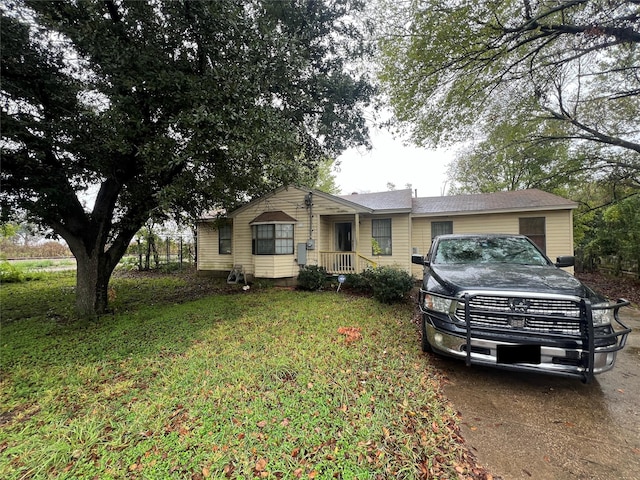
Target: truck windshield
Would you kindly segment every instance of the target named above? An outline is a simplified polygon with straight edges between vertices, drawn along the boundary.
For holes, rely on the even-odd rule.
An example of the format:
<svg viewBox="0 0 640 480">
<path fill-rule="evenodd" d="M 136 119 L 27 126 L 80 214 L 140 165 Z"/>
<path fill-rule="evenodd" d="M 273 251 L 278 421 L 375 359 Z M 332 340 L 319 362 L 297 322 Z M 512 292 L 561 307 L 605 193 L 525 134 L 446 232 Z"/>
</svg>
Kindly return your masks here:
<svg viewBox="0 0 640 480">
<path fill-rule="evenodd" d="M 432 263 L 439 264 L 480 264 L 501 263 L 545 266 L 549 264 L 546 258 L 525 238 L 501 237 L 470 237 L 468 238 L 461 238 L 443 239 L 439 241 Z"/>
</svg>

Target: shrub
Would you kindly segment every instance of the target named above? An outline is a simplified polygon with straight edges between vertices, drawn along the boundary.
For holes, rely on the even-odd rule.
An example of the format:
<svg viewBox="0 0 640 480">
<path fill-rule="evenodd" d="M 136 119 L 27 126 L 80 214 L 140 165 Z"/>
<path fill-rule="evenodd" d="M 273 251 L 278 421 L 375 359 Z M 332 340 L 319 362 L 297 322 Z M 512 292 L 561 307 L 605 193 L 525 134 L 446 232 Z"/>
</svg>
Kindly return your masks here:
<svg viewBox="0 0 640 480">
<path fill-rule="evenodd" d="M 373 269 L 367 269 L 361 274 L 350 274 L 346 275 L 345 285 L 350 288 L 358 292 L 365 293 L 372 293 L 372 287 L 371 280 L 373 276 Z"/>
<path fill-rule="evenodd" d="M 26 278 L 23 272 L 17 267 L 13 265 L 6 261 L 2 261 L 0 264 L 0 283 L 16 283 L 25 282 Z"/>
<path fill-rule="evenodd" d="M 370 268 L 359 274 L 348 274 L 346 280 L 346 285 L 353 290 L 363 293 L 371 293 L 374 298 L 380 302 L 389 304 L 401 301 L 413 286 L 414 282 L 413 278 L 405 271 L 394 267 L 384 266 L 382 267 Z"/>
<path fill-rule="evenodd" d="M 383 303 L 389 304 L 398 302 L 403 300 L 406 294 L 412 289 L 414 282 L 410 274 L 403 270 L 398 268 L 384 266 L 373 269 L 373 274 L 371 278 L 371 284 L 374 298 Z"/>
<path fill-rule="evenodd" d="M 327 273 L 325 268 L 314 265 L 308 265 L 301 269 L 298 275 L 298 287 L 303 290 L 315 291 L 322 289 L 326 281 Z"/>
</svg>

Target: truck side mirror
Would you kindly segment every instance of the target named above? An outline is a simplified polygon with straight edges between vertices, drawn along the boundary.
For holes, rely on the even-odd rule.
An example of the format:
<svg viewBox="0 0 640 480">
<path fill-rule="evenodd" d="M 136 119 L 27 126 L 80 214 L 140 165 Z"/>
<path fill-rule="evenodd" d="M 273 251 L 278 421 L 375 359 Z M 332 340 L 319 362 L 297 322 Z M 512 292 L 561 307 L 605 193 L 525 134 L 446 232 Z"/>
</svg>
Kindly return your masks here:
<svg viewBox="0 0 640 480">
<path fill-rule="evenodd" d="M 414 264 L 422 265 L 424 266 L 429 264 L 428 259 L 419 254 L 412 254 L 411 261 Z"/>
<path fill-rule="evenodd" d="M 411 263 L 415 263 L 417 265 L 421 265 L 427 267 L 428 267 L 431 262 L 429 262 L 429 254 L 425 257 L 424 257 L 418 253 L 414 253 L 411 257 Z"/>
<path fill-rule="evenodd" d="M 575 265 L 575 257 L 573 256 L 558 256 L 556 260 L 555 266 L 559 268 L 567 267 L 571 267 Z"/>
</svg>

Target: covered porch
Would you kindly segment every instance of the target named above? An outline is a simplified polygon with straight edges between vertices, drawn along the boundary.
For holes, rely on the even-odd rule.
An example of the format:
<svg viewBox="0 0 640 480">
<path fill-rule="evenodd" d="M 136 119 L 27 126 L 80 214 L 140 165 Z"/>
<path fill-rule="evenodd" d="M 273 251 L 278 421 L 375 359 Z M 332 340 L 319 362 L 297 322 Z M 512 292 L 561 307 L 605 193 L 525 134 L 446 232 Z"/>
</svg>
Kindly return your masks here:
<svg viewBox="0 0 640 480">
<path fill-rule="evenodd" d="M 368 268 L 377 268 L 377 262 L 370 257 L 371 250 L 370 233 L 366 228 L 361 229 L 361 217 L 359 213 L 348 215 L 322 215 L 319 219 L 320 246 L 317 256 L 318 265 L 326 269 L 328 273 L 332 275 L 361 273 Z M 362 226 L 366 227 L 366 223 Z"/>
</svg>

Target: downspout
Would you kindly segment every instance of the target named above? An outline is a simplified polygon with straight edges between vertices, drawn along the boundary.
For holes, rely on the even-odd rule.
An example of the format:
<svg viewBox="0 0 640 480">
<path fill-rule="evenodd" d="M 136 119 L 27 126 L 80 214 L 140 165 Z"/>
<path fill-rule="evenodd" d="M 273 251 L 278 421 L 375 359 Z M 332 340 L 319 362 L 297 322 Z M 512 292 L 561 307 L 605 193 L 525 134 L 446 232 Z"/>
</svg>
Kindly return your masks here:
<svg viewBox="0 0 640 480">
<path fill-rule="evenodd" d="M 313 192 L 310 191 L 307 196 L 308 200 L 309 214 L 309 240 L 312 240 L 313 224 L 312 226 L 313 216 Z"/>
<path fill-rule="evenodd" d="M 306 208 L 308 208 L 309 212 L 309 234 L 307 242 L 306 241 L 307 246 L 307 250 L 314 250 L 315 248 L 313 237 L 313 192 L 311 191 L 306 195 L 304 200 Z"/>
</svg>

